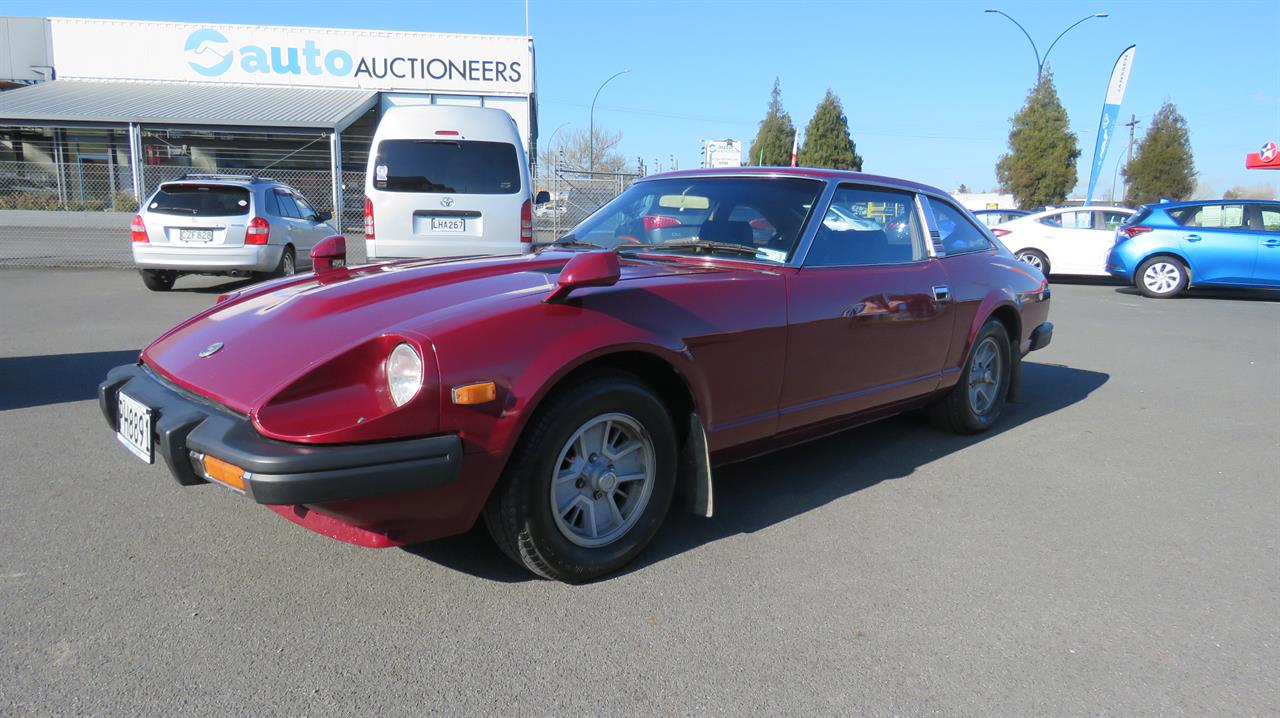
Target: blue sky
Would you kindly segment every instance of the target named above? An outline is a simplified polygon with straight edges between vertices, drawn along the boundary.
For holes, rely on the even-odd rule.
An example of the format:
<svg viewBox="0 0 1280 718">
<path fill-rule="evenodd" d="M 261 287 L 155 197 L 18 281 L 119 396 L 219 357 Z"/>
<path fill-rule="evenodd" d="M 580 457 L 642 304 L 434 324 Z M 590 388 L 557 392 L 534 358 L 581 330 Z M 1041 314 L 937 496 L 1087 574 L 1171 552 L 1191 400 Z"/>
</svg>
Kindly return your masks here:
<svg viewBox="0 0 1280 718">
<path fill-rule="evenodd" d="M 1275 0 L 1024 2 L 1001 0 L 872 3 L 848 2 L 594 1 L 529 0 L 530 26 L 535 40 L 543 142 L 559 125 L 585 129 L 590 101 L 599 83 L 621 69 L 633 70 L 605 88 L 596 106 L 596 124 L 623 132 L 623 153 L 668 167 L 673 153 L 681 167 L 697 166 L 701 138 L 737 138 L 749 143 L 765 110 L 774 76 L 781 78 L 784 105 L 802 128 L 828 86 L 842 98 L 865 170 L 910 178 L 951 190 L 963 182 L 976 191 L 995 187 L 994 163 L 1006 147 L 1009 117 L 1020 107 L 1035 75 L 1031 46 L 1012 23 L 983 9 L 996 6 L 1021 21 L 1043 51 L 1061 30 L 1088 13 L 1109 12 L 1111 17 L 1083 23 L 1060 41 L 1048 59 L 1080 145 L 1079 189 L 1085 184 L 1106 82 L 1116 57 L 1129 43 L 1139 46 L 1121 117 L 1138 114 L 1140 134 L 1163 99 L 1171 99 L 1188 120 L 1197 167 L 1206 190 L 1217 194 L 1234 185 L 1280 184 L 1280 177 L 1243 169 L 1244 155 L 1270 140 L 1280 141 L 1280 3 Z M 524 34 L 524 0 L 286 2 L 225 0 L 215 3 L 159 2 L 104 3 L 81 0 L 43 0 L 39 3 L 0 3 L 0 14 L 277 24 L 492 34 Z M 1120 136 L 1109 155 L 1098 192 L 1105 197 L 1126 137 Z"/>
</svg>

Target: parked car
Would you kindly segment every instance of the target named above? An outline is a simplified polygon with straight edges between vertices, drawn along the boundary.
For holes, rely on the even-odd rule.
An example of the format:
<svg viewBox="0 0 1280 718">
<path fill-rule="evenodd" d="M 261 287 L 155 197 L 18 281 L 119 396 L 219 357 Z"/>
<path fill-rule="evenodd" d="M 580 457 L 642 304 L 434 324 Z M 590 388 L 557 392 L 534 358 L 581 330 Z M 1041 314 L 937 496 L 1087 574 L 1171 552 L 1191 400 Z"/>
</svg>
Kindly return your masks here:
<svg viewBox="0 0 1280 718">
<path fill-rule="evenodd" d="M 1191 286 L 1223 286 L 1280 289 L 1280 202 L 1248 200 L 1212 200 L 1144 205 L 1127 223 L 1117 229 L 1107 267 L 1111 274 L 1132 284 L 1149 297 L 1164 298 L 1176 296 Z"/>
<path fill-rule="evenodd" d="M 320 240 L 338 232 L 329 222 L 329 213 L 315 210 L 300 193 L 283 183 L 262 177 L 189 174 L 178 180 L 164 183 L 149 197 L 131 223 L 132 255 L 147 288 L 157 292 L 170 290 L 179 276 L 190 274 L 284 276 L 295 274 L 299 261 L 309 262 L 308 252 Z"/>
<path fill-rule="evenodd" d="M 477 107 L 431 105 L 427 106 L 394 106 L 387 109 L 376 130 L 368 163 L 365 190 L 365 234 L 367 258 L 374 259 L 516 254 L 532 251 L 533 200 L 528 162 L 514 119 L 503 110 Z M 539 204 L 549 200 L 548 192 L 538 192 Z"/>
<path fill-rule="evenodd" d="M 165 333 L 142 352 L 138 362 L 113 369 L 99 388 L 100 404 L 112 432 L 145 463 L 162 459 L 180 484 L 219 483 L 316 532 L 366 547 L 396 546 L 466 531 L 481 517 L 504 553 L 538 575 L 576 583 L 610 573 L 634 558 L 654 536 L 673 502 L 707 516 L 712 512 L 711 467 L 798 443 L 908 409 L 925 406 L 938 427 L 965 434 L 992 428 L 1019 379 L 1020 357 L 1051 342 L 1049 284 L 1038 271 L 1019 262 L 944 192 L 912 182 L 833 170 L 742 168 L 671 173 L 643 178 L 554 244 L 529 255 L 388 263 L 339 268 L 341 236 L 316 247 L 317 273 L 274 281 L 220 297 L 216 305 Z M 707 212 L 692 236 L 666 241 L 642 220 L 652 209 L 706 206 Z M 884 229 L 834 229 L 822 220 L 833 202 L 861 216 L 909 222 L 908 243 L 893 243 Z M 954 225 L 942 242 L 932 241 L 941 215 Z M 634 242 L 617 238 L 617 226 L 640 226 Z M 911 208 L 906 218 L 876 214 L 887 205 Z M 753 232 L 752 219 L 765 219 L 774 231 L 765 238 Z M 265 345 L 289 345 L 289 353 L 262 352 Z"/>
<path fill-rule="evenodd" d="M 1102 206 L 1088 206 L 1049 209 L 1012 220 L 992 228 L 992 232 L 1023 261 L 1034 266 L 1046 274 L 1084 275 L 1107 276 L 1107 257 L 1114 240 L 1115 230 L 1133 214 L 1134 210 L 1122 207 Z"/>
<path fill-rule="evenodd" d="M 975 217 L 988 226 L 995 226 L 1033 213 L 1027 210 L 1011 209 L 979 209 L 972 212 Z"/>
</svg>

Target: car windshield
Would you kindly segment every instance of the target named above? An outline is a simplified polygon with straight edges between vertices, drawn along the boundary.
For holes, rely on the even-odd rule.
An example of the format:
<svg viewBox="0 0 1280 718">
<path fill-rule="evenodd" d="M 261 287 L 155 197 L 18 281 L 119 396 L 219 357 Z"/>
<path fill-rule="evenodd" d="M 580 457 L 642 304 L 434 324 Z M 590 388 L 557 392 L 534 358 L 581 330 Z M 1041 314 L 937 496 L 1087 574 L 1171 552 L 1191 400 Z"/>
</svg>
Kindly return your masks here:
<svg viewBox="0 0 1280 718">
<path fill-rule="evenodd" d="M 224 185 L 179 184 L 165 184 L 153 197 L 147 206 L 148 212 L 186 216 L 239 216 L 248 214 L 250 194 L 246 188 Z"/>
<path fill-rule="evenodd" d="M 379 191 L 400 192 L 467 194 L 515 194 L 521 189 L 519 162 L 515 146 L 505 142 L 397 139 L 383 141 L 378 144 L 374 168 L 373 187 Z"/>
<path fill-rule="evenodd" d="M 653 252 L 685 253 L 691 249 L 784 264 L 792 256 L 810 211 L 824 187 L 818 180 L 792 178 L 698 177 L 640 181 L 586 219 L 559 242 L 565 244 L 576 243 L 623 250 L 632 248 Z"/>
</svg>

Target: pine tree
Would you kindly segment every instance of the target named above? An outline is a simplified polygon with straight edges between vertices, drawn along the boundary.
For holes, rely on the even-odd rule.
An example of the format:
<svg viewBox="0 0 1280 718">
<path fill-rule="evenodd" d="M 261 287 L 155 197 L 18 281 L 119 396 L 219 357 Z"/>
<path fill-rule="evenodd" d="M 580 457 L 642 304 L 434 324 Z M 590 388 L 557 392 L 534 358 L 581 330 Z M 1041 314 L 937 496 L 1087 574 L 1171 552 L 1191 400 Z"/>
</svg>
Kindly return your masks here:
<svg viewBox="0 0 1280 718">
<path fill-rule="evenodd" d="M 1126 181 L 1126 202 L 1135 206 L 1159 201 L 1163 197 L 1180 200 L 1190 197 L 1195 191 L 1197 174 L 1194 165 L 1186 121 L 1173 104 L 1166 100 L 1155 115 L 1133 157 L 1123 170 Z"/>
<path fill-rule="evenodd" d="M 862 158 L 857 154 L 855 145 L 850 136 L 848 123 L 839 98 L 829 89 L 818 105 L 812 118 L 806 128 L 804 143 L 798 154 L 798 164 L 809 167 L 862 170 Z"/>
<path fill-rule="evenodd" d="M 750 148 L 750 155 L 747 159 L 747 163 L 765 166 L 782 166 L 789 165 L 792 146 L 796 131 L 789 114 L 782 108 L 779 79 L 775 78 L 768 110 L 764 119 L 760 122 L 758 133 Z"/>
<path fill-rule="evenodd" d="M 1009 139 L 1010 152 L 999 158 L 995 172 L 1004 192 L 1012 192 L 1019 207 L 1023 209 L 1062 203 L 1077 182 L 1076 163 L 1080 155 L 1076 135 L 1070 131 L 1068 116 L 1057 95 L 1051 72 L 1046 69 L 1019 112 L 1012 118 Z"/>
</svg>

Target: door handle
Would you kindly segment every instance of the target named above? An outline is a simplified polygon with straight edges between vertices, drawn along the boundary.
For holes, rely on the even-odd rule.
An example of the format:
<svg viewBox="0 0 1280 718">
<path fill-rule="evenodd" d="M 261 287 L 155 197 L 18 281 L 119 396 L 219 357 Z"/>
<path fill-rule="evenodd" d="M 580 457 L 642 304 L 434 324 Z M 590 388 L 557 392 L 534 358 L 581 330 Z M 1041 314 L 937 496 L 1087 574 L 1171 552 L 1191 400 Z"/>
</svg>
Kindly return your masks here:
<svg viewBox="0 0 1280 718">
<path fill-rule="evenodd" d="M 1186 241 L 1191 242 L 1197 242 L 1202 240 L 1201 236 L 1194 234 L 1190 234 L 1185 236 Z"/>
<path fill-rule="evenodd" d="M 932 292 L 935 302 L 949 302 L 951 298 L 949 289 L 950 288 L 944 285 L 936 285 L 932 287 Z"/>
<path fill-rule="evenodd" d="M 1272 248 L 1276 247 L 1280 247 L 1280 239 L 1269 239 L 1262 242 L 1263 246 Z"/>
</svg>

